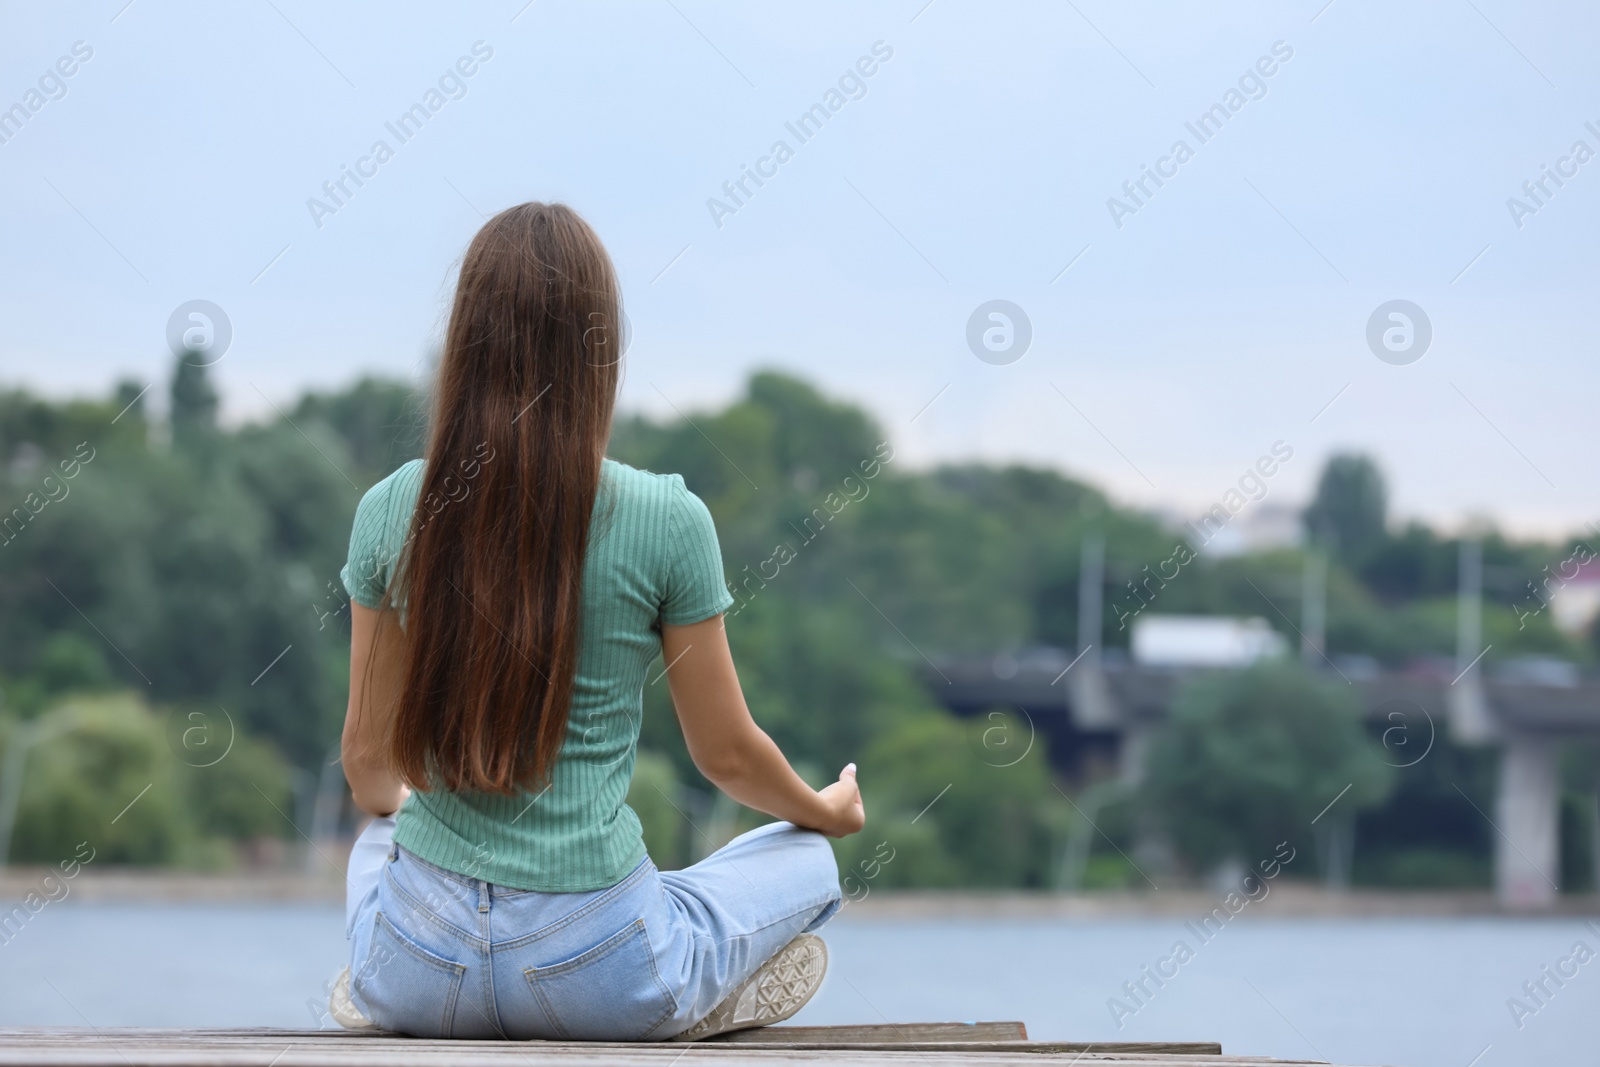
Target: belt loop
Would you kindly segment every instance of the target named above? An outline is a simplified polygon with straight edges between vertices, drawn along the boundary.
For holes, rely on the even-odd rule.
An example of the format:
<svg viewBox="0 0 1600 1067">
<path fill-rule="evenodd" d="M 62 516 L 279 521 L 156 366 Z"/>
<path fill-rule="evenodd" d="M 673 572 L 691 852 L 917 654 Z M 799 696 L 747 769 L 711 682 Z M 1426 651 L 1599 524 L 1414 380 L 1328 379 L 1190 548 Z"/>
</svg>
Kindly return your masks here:
<svg viewBox="0 0 1600 1067">
<path fill-rule="evenodd" d="M 479 900 L 478 909 L 480 913 L 487 913 L 490 909 L 490 902 L 491 898 L 490 885 L 486 880 L 478 879 L 478 888 Z"/>
<path fill-rule="evenodd" d="M 388 858 L 392 863 L 398 859 L 398 844 L 391 842 Z"/>
</svg>

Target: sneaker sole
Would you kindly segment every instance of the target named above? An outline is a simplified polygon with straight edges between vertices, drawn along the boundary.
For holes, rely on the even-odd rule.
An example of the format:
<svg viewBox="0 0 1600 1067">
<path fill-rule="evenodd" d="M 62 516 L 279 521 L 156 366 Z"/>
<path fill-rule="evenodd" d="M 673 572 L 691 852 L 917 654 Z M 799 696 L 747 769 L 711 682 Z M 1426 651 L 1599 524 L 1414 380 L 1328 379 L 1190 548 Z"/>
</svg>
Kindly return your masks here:
<svg viewBox="0 0 1600 1067">
<path fill-rule="evenodd" d="M 820 986 L 827 967 L 828 955 L 824 940 L 812 934 L 800 934 L 713 1009 L 710 1014 L 671 1040 L 694 1041 L 732 1031 L 769 1025 L 789 1019 L 809 1002 Z"/>
<path fill-rule="evenodd" d="M 333 1019 L 343 1028 L 357 1030 L 374 1029 L 375 1025 L 357 1010 L 351 1000 L 350 993 L 350 971 L 347 966 L 339 976 L 330 995 L 329 1012 Z"/>
</svg>

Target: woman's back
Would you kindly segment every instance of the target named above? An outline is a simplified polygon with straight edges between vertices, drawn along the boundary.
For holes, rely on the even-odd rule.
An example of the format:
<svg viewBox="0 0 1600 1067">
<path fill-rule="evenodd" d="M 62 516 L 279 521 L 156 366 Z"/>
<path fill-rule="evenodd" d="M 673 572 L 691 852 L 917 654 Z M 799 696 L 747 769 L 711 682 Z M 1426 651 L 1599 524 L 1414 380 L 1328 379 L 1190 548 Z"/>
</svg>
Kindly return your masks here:
<svg viewBox="0 0 1600 1067">
<path fill-rule="evenodd" d="M 547 892 L 572 892 L 604 888 L 620 881 L 646 855 L 637 817 L 625 803 L 642 718 L 642 695 L 649 666 L 661 651 L 659 624 L 687 625 L 721 614 L 734 601 L 724 585 L 720 552 L 710 514 L 677 475 L 659 475 L 605 460 L 584 562 L 581 637 L 564 743 L 544 789 L 507 795 L 436 790 L 415 794 L 398 814 L 395 842 L 431 863 L 506 887 Z M 357 510 L 343 579 L 357 604 L 379 607 L 417 508 L 425 462 L 411 460 L 368 491 Z M 449 499 L 430 502 L 424 513 L 451 508 Z M 461 479 L 465 494 L 473 491 L 472 479 Z"/>
<path fill-rule="evenodd" d="M 498 213 L 476 234 L 465 255 L 435 382 L 425 455 L 369 490 L 357 510 L 343 581 L 351 596 L 351 688 L 340 754 L 355 804 L 377 817 L 356 842 L 347 879 L 350 966 L 330 1001 L 341 1022 L 429 1036 L 688 1039 L 789 1018 L 817 989 L 827 956 L 811 933 L 839 907 L 838 871 L 824 834 L 857 833 L 865 821 L 853 763 L 819 791 L 803 780 L 751 715 L 738 681 L 721 615 L 731 605 L 710 513 L 676 475 L 654 475 L 605 459 L 620 378 L 622 318 L 614 268 L 593 230 L 565 206 L 529 203 Z M 650 860 L 626 797 L 635 762 L 647 672 L 658 654 L 690 759 L 728 797 L 780 820 L 737 837 L 688 869 L 661 873 Z"/>
</svg>

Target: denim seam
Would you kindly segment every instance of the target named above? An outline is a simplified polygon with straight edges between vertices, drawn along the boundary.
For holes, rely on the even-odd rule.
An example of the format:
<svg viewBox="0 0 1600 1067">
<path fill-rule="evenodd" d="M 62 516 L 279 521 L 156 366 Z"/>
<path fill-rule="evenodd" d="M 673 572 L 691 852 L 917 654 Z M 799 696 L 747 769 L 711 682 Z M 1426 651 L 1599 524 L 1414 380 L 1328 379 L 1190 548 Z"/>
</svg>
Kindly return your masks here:
<svg viewBox="0 0 1600 1067">
<path fill-rule="evenodd" d="M 480 952 L 483 975 L 483 994 L 487 1020 L 491 1022 L 504 1040 L 506 1035 L 500 1016 L 494 984 L 494 950 L 492 946 L 492 918 L 493 898 L 486 886 L 482 891 L 482 899 L 487 906 L 480 908 L 481 934 Z"/>
<path fill-rule="evenodd" d="M 446 1036 L 452 1035 L 454 1027 L 454 1019 L 459 1002 L 465 975 L 464 967 L 451 985 L 451 991 L 445 1000 L 441 1028 L 441 1033 Z"/>
<path fill-rule="evenodd" d="M 643 918 L 636 918 L 601 943 L 571 958 L 547 967 L 531 966 L 523 968 L 525 975 L 532 977 L 556 977 L 604 959 L 626 945 L 637 935 L 645 931 Z"/>
<path fill-rule="evenodd" d="M 671 989 L 661 977 L 653 946 L 649 943 L 647 926 L 642 918 L 638 921 L 641 927 L 641 934 L 645 940 L 646 954 L 649 960 L 652 978 L 670 1005 L 669 1009 L 648 1028 L 644 1032 L 644 1037 L 649 1037 L 677 1013 L 680 1007 L 678 999 Z"/>
<path fill-rule="evenodd" d="M 501 1040 L 510 1040 L 497 1016 L 492 1019 L 483 1013 L 482 1008 L 469 999 L 466 1003 L 497 1032 Z"/>
<path fill-rule="evenodd" d="M 470 943 L 476 940 L 475 936 L 469 931 L 456 926 L 439 917 L 425 902 L 419 900 L 398 881 L 386 866 L 384 873 L 392 890 L 409 904 L 411 913 L 420 917 L 442 931 Z"/>
<path fill-rule="evenodd" d="M 549 1001 L 539 983 L 529 972 L 530 969 L 524 969 L 525 981 L 529 988 L 530 992 L 552 1028 L 561 1039 L 570 1039 L 570 1035 Z"/>
<path fill-rule="evenodd" d="M 464 875 L 443 867 L 424 858 L 396 843 L 392 848 L 397 852 L 404 852 L 409 859 L 426 868 L 431 872 L 454 882 L 466 888 L 475 889 L 478 879 L 469 879 Z"/>
<path fill-rule="evenodd" d="M 601 892 L 613 890 L 625 884 L 638 875 L 640 869 L 649 857 L 647 850 L 634 864 L 620 881 L 611 885 L 588 890 L 580 889 L 527 889 L 515 887 L 496 886 L 497 891 L 496 895 L 506 899 L 514 899 L 518 897 L 532 895 L 549 895 L 572 892 Z"/>
<path fill-rule="evenodd" d="M 554 978 L 599 962 L 624 947 L 636 938 L 642 939 L 646 956 L 649 962 L 652 980 L 668 1006 L 659 1016 L 645 1027 L 642 1036 L 646 1038 L 677 1012 L 679 1006 L 677 998 L 661 977 L 653 948 L 649 943 L 647 927 L 643 918 L 638 918 L 606 942 L 576 957 L 547 968 L 529 967 L 522 969 L 526 981 L 552 1026 L 564 1037 L 569 1037 L 566 1028 L 541 987 L 541 978 Z"/>
<path fill-rule="evenodd" d="M 648 869 L 649 860 L 646 856 L 628 876 L 593 900 L 565 916 L 529 934 L 493 946 L 496 951 L 505 951 L 525 947 L 561 931 L 604 905 L 610 903 L 632 884 L 642 878 Z"/>
<path fill-rule="evenodd" d="M 650 943 L 650 930 L 641 917 L 638 921 L 638 936 L 645 938 L 645 956 L 650 962 L 650 975 L 656 982 L 656 986 L 666 998 L 670 1006 L 660 1016 L 645 1029 L 645 1037 L 649 1037 L 671 1017 L 678 1013 L 678 997 L 661 977 L 661 968 L 656 961 L 656 949 Z"/>
<path fill-rule="evenodd" d="M 752 937 L 775 926 L 781 925 L 791 921 L 801 914 L 814 909 L 822 909 L 841 898 L 835 896 L 824 899 L 817 904 L 800 908 L 770 922 L 734 935 L 720 941 L 713 940 L 713 944 L 726 945 L 740 938 Z"/>
<path fill-rule="evenodd" d="M 460 977 L 467 968 L 463 965 L 437 956 L 420 946 L 413 944 L 388 917 L 381 909 L 375 913 L 375 918 L 381 921 L 400 942 L 402 946 L 410 951 L 419 961 L 444 972 Z"/>
<path fill-rule="evenodd" d="M 375 923 L 387 927 L 394 939 L 409 956 L 429 967 L 444 973 L 449 979 L 449 992 L 444 999 L 440 1019 L 441 1033 L 448 1036 L 452 1031 L 455 1012 L 467 967 L 445 960 L 412 943 L 380 909 L 375 914 Z"/>
</svg>

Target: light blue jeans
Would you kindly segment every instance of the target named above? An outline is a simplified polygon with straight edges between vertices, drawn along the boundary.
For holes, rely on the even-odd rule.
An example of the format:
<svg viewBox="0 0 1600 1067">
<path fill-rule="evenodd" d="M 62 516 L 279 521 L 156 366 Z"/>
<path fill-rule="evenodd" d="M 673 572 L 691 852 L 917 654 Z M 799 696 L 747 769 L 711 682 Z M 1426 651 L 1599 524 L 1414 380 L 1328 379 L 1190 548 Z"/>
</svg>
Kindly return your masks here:
<svg viewBox="0 0 1600 1067">
<path fill-rule="evenodd" d="M 380 1028 L 423 1037 L 527 1039 L 663 1040 L 691 1027 L 795 936 L 823 925 L 839 907 L 840 891 L 834 854 L 825 836 L 781 821 L 747 832 L 688 870 L 660 872 L 647 857 L 616 886 L 593 892 L 547 893 L 501 887 L 432 865 L 393 843 L 393 818 L 373 820 L 354 845 L 349 868 L 347 908 L 352 1002 Z"/>
</svg>

